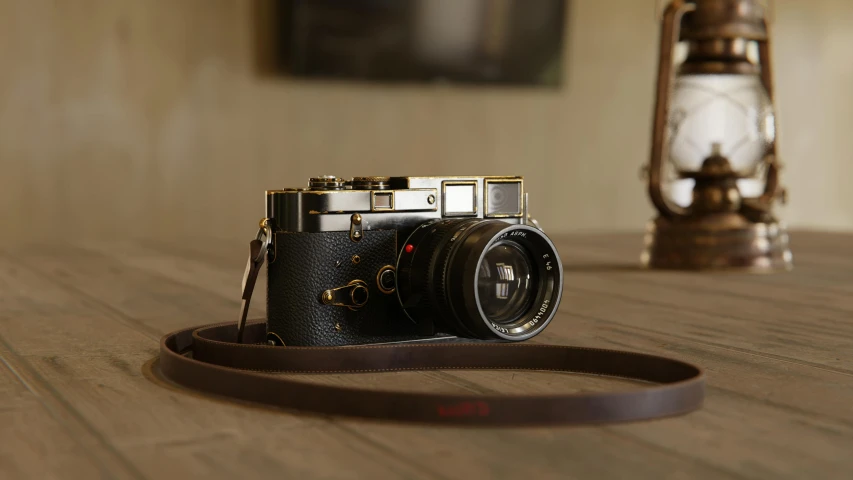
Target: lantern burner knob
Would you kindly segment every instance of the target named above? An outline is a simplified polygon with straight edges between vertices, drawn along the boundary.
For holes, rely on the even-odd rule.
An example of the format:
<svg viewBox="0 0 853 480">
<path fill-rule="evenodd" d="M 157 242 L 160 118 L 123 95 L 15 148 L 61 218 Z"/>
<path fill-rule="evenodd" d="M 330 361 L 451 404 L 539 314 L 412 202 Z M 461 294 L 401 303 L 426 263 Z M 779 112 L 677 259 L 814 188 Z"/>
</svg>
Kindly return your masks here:
<svg viewBox="0 0 853 480">
<path fill-rule="evenodd" d="M 743 200 L 737 185 L 737 180 L 744 177 L 733 170 L 728 159 L 716 150 L 714 154 L 705 159 L 700 170 L 696 172 L 681 172 L 682 178 L 693 178 L 695 182 L 692 196 L 693 200 L 690 209 L 694 214 L 707 214 L 737 212 L 741 207 Z"/>
<path fill-rule="evenodd" d="M 703 180 L 703 181 L 714 180 L 746 178 L 746 176 L 735 171 L 732 167 L 728 158 L 722 155 L 720 143 L 716 142 L 712 144 L 711 155 L 704 160 L 699 171 L 690 171 L 680 170 L 678 173 L 681 178 L 690 178 L 698 181 Z"/>
<path fill-rule="evenodd" d="M 707 177 L 737 177 L 738 175 L 734 172 L 728 159 L 718 152 L 704 160 L 701 168 L 699 172 L 700 176 Z"/>
</svg>

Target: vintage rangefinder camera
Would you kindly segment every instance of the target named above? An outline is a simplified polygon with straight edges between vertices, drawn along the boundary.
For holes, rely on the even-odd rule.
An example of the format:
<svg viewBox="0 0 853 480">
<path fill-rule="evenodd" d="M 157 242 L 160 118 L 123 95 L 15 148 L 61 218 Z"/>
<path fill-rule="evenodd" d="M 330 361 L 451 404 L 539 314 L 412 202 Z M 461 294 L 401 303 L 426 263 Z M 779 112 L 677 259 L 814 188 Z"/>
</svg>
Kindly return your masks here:
<svg viewBox="0 0 853 480">
<path fill-rule="evenodd" d="M 555 246 L 529 215 L 523 177 L 356 177 L 349 180 L 328 176 L 309 179 L 309 187 L 267 191 L 267 221 L 273 239 L 267 254 L 268 270 L 267 310 L 269 339 L 274 344 L 300 346 L 332 346 L 421 341 L 483 340 L 488 341 L 522 341 L 537 335 L 548 325 L 558 309 L 562 290 L 562 265 Z"/>
</svg>

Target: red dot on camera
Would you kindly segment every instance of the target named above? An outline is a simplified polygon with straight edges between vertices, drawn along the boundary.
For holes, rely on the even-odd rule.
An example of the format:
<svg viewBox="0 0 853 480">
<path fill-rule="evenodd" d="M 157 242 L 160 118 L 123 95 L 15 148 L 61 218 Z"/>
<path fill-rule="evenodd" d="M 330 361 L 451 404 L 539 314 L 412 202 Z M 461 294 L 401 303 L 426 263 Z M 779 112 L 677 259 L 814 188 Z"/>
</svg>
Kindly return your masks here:
<svg viewBox="0 0 853 480">
<path fill-rule="evenodd" d="M 405 246 L 405 252 L 408 253 L 412 253 L 414 249 L 414 246 L 411 244 L 409 244 Z"/>
</svg>

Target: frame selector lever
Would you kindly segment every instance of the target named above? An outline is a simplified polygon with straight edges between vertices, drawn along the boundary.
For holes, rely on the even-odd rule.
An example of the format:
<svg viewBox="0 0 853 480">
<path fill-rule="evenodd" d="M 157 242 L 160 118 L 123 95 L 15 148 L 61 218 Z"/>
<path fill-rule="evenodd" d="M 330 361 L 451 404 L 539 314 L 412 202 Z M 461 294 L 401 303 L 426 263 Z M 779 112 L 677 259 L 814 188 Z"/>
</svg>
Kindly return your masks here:
<svg viewBox="0 0 853 480">
<path fill-rule="evenodd" d="M 369 297 L 369 293 L 366 282 L 359 280 L 354 280 L 345 286 L 325 290 L 321 295 L 321 303 L 328 305 L 349 307 L 352 311 L 364 306 L 367 302 Z"/>
</svg>

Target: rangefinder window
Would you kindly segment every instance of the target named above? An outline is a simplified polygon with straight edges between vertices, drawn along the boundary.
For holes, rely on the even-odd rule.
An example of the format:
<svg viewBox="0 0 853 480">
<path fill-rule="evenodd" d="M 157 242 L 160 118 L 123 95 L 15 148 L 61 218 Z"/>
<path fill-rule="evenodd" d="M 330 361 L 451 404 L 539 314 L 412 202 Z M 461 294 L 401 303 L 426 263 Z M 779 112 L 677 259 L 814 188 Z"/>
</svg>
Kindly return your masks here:
<svg viewBox="0 0 853 480">
<path fill-rule="evenodd" d="M 521 182 L 517 181 L 491 180 L 486 180 L 486 198 L 485 202 L 486 217 L 498 218 L 501 217 L 515 217 L 522 215 L 522 189 Z"/>
</svg>

